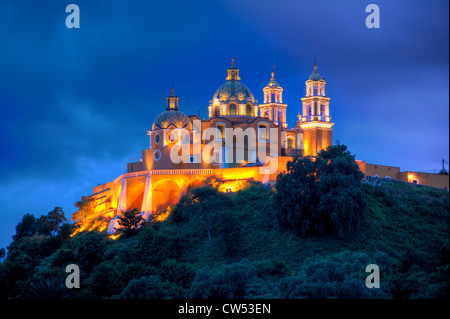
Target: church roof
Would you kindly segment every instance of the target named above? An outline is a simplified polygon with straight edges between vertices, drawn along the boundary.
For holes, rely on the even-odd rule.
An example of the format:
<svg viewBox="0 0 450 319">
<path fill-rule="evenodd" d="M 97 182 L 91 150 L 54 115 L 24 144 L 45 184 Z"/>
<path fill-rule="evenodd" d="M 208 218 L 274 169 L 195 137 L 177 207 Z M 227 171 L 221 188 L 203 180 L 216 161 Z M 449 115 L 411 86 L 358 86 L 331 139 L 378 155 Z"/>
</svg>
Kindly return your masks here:
<svg viewBox="0 0 450 319">
<path fill-rule="evenodd" d="M 153 123 L 152 130 L 163 129 L 168 129 L 171 125 L 177 128 L 187 128 L 192 129 L 192 124 L 188 116 L 184 113 L 178 110 L 166 110 L 158 115 Z"/>
<path fill-rule="evenodd" d="M 213 101 L 217 100 L 224 103 L 229 102 L 232 98 L 239 103 L 249 103 L 247 102 L 255 103 L 254 97 L 252 93 L 240 80 L 239 74 L 239 70 L 235 65 L 233 57 L 231 66 L 228 70 L 228 75 L 226 79 L 227 81 L 218 88 L 213 96 Z"/>
<path fill-rule="evenodd" d="M 274 67 L 276 66 L 272 66 L 272 69 L 271 78 L 266 87 L 275 88 L 279 87 L 281 88 L 277 81 L 276 81 L 274 73 Z"/>
<path fill-rule="evenodd" d="M 158 115 L 153 123 L 152 130 L 163 129 L 167 129 L 171 126 L 181 129 L 182 128 L 187 128 L 191 129 L 192 125 L 191 121 L 187 115 L 179 110 L 178 103 L 178 97 L 176 97 L 174 93 L 174 89 L 172 87 L 172 93 L 167 99 L 167 103 L 166 110 Z"/>
<path fill-rule="evenodd" d="M 309 80 L 314 81 L 316 81 L 323 80 L 322 76 L 318 73 L 317 69 L 317 65 L 316 61 L 315 61 L 313 73 L 310 75 Z"/>
<path fill-rule="evenodd" d="M 213 97 L 213 101 L 217 99 L 221 102 L 226 102 L 230 101 L 233 96 L 236 101 L 243 103 L 250 102 L 254 102 L 254 97 L 251 91 L 243 84 L 237 80 L 228 80 L 217 89 Z"/>
</svg>

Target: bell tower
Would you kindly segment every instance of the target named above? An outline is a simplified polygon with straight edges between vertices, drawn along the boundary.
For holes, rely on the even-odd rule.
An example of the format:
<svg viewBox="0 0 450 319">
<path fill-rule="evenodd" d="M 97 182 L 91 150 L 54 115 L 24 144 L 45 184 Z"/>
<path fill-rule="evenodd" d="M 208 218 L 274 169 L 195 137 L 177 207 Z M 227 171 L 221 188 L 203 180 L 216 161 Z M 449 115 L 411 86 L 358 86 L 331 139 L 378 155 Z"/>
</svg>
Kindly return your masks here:
<svg viewBox="0 0 450 319">
<path fill-rule="evenodd" d="M 316 58 L 315 60 L 314 69 L 308 80 L 305 82 L 306 86 L 306 92 L 305 97 L 301 98 L 302 102 L 302 115 L 298 116 L 299 120 L 296 127 L 300 127 L 303 131 L 304 151 L 304 156 L 316 156 L 320 150 L 325 149 L 332 144 L 332 127 L 335 123 L 331 123 L 331 118 L 329 110 L 329 102 L 330 98 L 325 96 L 325 86 L 326 82 L 318 72 Z"/>
<path fill-rule="evenodd" d="M 260 105 L 260 116 L 267 117 L 279 126 L 285 129 L 287 128 L 286 115 L 286 109 L 287 105 L 282 103 L 282 97 L 283 89 L 277 82 L 274 75 L 274 66 L 272 66 L 271 78 L 267 85 L 263 88 L 264 96 L 264 103 Z"/>
</svg>

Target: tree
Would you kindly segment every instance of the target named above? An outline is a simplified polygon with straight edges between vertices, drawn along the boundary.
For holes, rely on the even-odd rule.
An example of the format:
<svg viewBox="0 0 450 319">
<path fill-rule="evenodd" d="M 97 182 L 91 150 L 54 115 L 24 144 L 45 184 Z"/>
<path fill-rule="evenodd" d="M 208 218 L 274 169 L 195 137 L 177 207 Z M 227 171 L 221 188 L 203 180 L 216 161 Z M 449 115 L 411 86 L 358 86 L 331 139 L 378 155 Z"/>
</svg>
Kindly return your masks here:
<svg viewBox="0 0 450 319">
<path fill-rule="evenodd" d="M 17 224 L 16 229 L 16 233 L 17 234 L 13 235 L 13 240 L 19 240 L 19 239 L 24 237 L 33 235 L 36 231 L 36 219 L 33 215 L 28 213 L 23 216 L 22 221 Z"/>
<path fill-rule="evenodd" d="M 81 264 L 79 264 L 85 272 L 90 272 L 97 265 L 102 261 L 103 255 L 107 248 L 108 241 L 100 234 L 96 232 L 85 232 L 73 237 L 73 251 L 74 249 L 76 260 Z"/>
<path fill-rule="evenodd" d="M 189 297 L 196 299 L 242 299 L 246 297 L 248 288 L 255 279 L 257 273 L 256 269 L 248 260 L 244 259 L 239 262 L 235 262 L 229 265 L 224 265 L 221 272 L 211 271 L 209 267 L 205 267 L 197 269 L 195 276 L 189 291 Z"/>
<path fill-rule="evenodd" d="M 90 196 L 82 196 L 82 200 L 75 203 L 74 206 L 78 208 L 78 210 L 72 214 L 72 221 L 76 222 L 76 225 L 84 224 L 94 212 L 95 204 L 95 198 L 94 198 Z"/>
<path fill-rule="evenodd" d="M 56 235 L 57 233 L 60 229 L 63 223 L 67 222 L 67 220 L 64 215 L 64 213 L 61 207 L 55 207 L 54 210 L 49 212 L 47 216 L 47 223 L 49 231 L 52 236 Z"/>
<path fill-rule="evenodd" d="M 165 292 L 162 286 L 161 280 L 156 276 L 153 275 L 149 276 L 145 276 L 138 279 L 132 279 L 129 283 L 124 289 L 120 295 L 120 299 L 161 299 L 164 295 Z"/>
<path fill-rule="evenodd" d="M 32 283 L 29 289 L 26 294 L 29 297 L 33 299 L 66 299 L 70 297 L 72 291 L 67 288 L 62 280 L 58 280 L 58 278 L 52 277 L 53 278 L 42 279 L 39 281 Z"/>
<path fill-rule="evenodd" d="M 228 211 L 221 213 L 218 217 L 217 224 L 217 231 L 219 235 L 219 240 L 218 244 L 223 254 L 228 260 L 230 262 L 234 261 L 240 253 L 240 248 L 242 243 L 241 226 L 239 220 L 233 212 Z"/>
<path fill-rule="evenodd" d="M 218 192 L 215 188 L 209 187 L 201 187 L 193 190 L 191 194 L 191 200 L 193 204 L 197 204 L 200 208 L 201 213 L 203 221 L 205 225 L 208 235 L 208 240 L 212 240 L 211 239 L 212 211 L 214 206 L 214 198 L 219 196 Z"/>
<path fill-rule="evenodd" d="M 135 209 L 128 210 L 121 215 L 118 216 L 118 224 L 122 226 L 123 227 L 115 230 L 121 232 L 122 232 L 127 236 L 128 236 L 135 232 L 136 229 L 140 226 L 144 219 L 141 215 L 140 211 L 139 210 L 135 208 Z"/>
<path fill-rule="evenodd" d="M 320 235 L 333 234 L 342 237 L 356 230 L 364 216 L 363 214 L 366 204 L 361 187 L 361 182 L 363 175 L 354 159 L 345 145 L 328 146 L 327 150 L 321 151 L 316 158 L 302 158 L 296 157 L 287 164 L 287 172 L 278 175 L 276 185 L 276 193 L 274 197 L 274 203 L 278 221 L 282 227 L 292 229 L 301 235 L 315 234 Z"/>
</svg>

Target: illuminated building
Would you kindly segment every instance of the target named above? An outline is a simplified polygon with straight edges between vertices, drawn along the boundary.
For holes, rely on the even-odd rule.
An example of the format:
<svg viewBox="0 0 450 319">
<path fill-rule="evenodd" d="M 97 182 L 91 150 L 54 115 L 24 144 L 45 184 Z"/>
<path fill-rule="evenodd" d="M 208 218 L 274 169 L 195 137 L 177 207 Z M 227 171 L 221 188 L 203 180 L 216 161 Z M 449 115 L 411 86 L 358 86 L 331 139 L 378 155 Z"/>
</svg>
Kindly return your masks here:
<svg viewBox="0 0 450 319">
<path fill-rule="evenodd" d="M 250 180 L 266 183 L 274 182 L 278 173 L 286 170 L 286 164 L 294 155 L 303 156 L 311 155 L 316 156 L 319 151 L 331 145 L 331 119 L 329 109 L 329 98 L 325 96 L 325 82 L 318 73 L 316 64 L 313 71 L 306 83 L 306 96 L 301 99 L 303 115 L 299 117 L 296 127 L 288 129 L 286 114 L 287 105 L 282 102 L 283 89 L 276 80 L 273 68 L 270 80 L 263 90 L 264 101 L 260 106 L 249 88 L 242 83 L 239 71 L 233 59 L 227 71 L 226 82 L 217 89 L 208 105 L 208 119 L 201 119 L 195 115 L 188 116 L 180 110 L 179 100 L 173 89 L 168 97 L 165 111 L 159 114 L 148 132 L 150 143 L 149 148 L 142 151 L 142 160 L 127 164 L 127 173 L 119 176 L 113 181 L 95 187 L 93 195 L 95 210 L 92 220 L 103 219 L 103 223 L 91 223 L 78 229 L 90 229 L 97 225 L 103 229 L 108 222 L 108 233 L 113 233 L 117 223 L 118 214 L 127 210 L 136 208 L 140 210 L 145 218 L 155 214 L 162 221 L 167 215 L 167 209 L 176 204 L 183 193 L 192 188 L 204 184 L 207 179 L 213 177 L 223 182 L 217 189 L 224 192 L 234 192 L 245 186 Z M 268 170 L 269 162 L 261 154 L 277 158 L 277 165 L 275 171 Z M 250 133 L 241 139 L 233 135 L 228 135 L 229 130 L 247 132 L 255 132 L 253 138 Z M 177 148 L 188 150 L 188 155 L 182 153 L 180 161 L 175 161 L 173 150 Z M 213 141 L 219 146 L 210 150 L 208 146 Z M 208 129 L 214 129 L 213 136 L 207 136 Z M 205 153 L 212 158 L 211 162 L 205 161 Z M 262 153 L 256 151 L 263 149 Z"/>
</svg>

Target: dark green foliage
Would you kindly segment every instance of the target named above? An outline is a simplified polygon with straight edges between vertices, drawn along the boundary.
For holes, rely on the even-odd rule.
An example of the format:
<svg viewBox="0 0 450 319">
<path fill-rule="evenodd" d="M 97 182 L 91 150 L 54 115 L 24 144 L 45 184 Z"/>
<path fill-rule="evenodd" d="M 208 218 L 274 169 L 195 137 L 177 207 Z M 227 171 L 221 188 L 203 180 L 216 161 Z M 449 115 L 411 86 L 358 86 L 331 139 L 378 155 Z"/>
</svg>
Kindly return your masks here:
<svg viewBox="0 0 450 319">
<path fill-rule="evenodd" d="M 207 268 L 201 268 L 196 273 L 194 281 L 191 287 L 190 294 L 190 298 L 211 299 L 237 299 L 245 297 L 248 285 L 256 278 L 256 269 L 248 260 L 244 260 L 223 267 L 221 272 L 214 272 Z"/>
<path fill-rule="evenodd" d="M 198 207 L 208 235 L 208 239 L 211 240 L 211 229 L 214 216 L 213 212 L 223 205 L 228 206 L 232 205 L 232 203 L 228 196 L 222 193 L 219 193 L 217 189 L 208 186 L 206 187 L 200 187 L 193 190 L 190 197 L 191 205 L 194 205 Z"/>
<path fill-rule="evenodd" d="M 241 224 L 236 214 L 230 211 L 220 213 L 216 221 L 217 225 L 216 227 L 218 236 L 218 245 L 227 261 L 231 262 L 237 259 L 239 256 L 242 243 L 241 228 Z"/>
<path fill-rule="evenodd" d="M 284 276 L 288 274 L 288 269 L 286 265 L 283 261 L 277 259 L 273 259 L 265 258 L 254 263 L 254 264 L 258 271 L 258 274 L 263 277 L 280 277 Z"/>
<path fill-rule="evenodd" d="M 23 216 L 22 220 L 16 227 L 16 233 L 13 237 L 14 240 L 18 240 L 21 238 L 34 235 L 36 233 L 47 236 L 52 235 L 53 236 L 57 234 L 61 227 L 68 224 L 64 224 L 67 220 L 61 207 L 55 207 L 53 211 L 50 211 L 47 215 L 43 215 L 37 219 L 31 214 L 27 214 Z"/>
<path fill-rule="evenodd" d="M 366 205 L 361 187 L 361 180 L 363 176 L 357 164 L 345 145 L 329 146 L 326 151 L 321 151 L 315 160 L 308 158 L 295 158 L 287 164 L 287 173 L 281 174 L 277 177 L 274 205 L 280 225 L 285 228 L 289 228 L 301 235 L 337 235 L 341 237 L 355 233 L 364 217 L 363 213 Z"/>
<path fill-rule="evenodd" d="M 16 234 L 12 236 L 14 240 L 18 240 L 24 237 L 33 235 L 36 231 L 36 221 L 35 217 L 31 214 L 25 214 L 22 219 L 22 221 L 17 224 L 16 229 Z"/>
<path fill-rule="evenodd" d="M 186 263 L 178 262 L 173 259 L 167 259 L 162 263 L 160 267 L 158 267 L 158 272 L 161 278 L 177 285 L 185 289 L 189 287 L 195 275 L 195 266 L 191 264 Z"/>
<path fill-rule="evenodd" d="M 96 232 L 84 232 L 74 238 L 73 243 L 73 248 L 80 267 L 87 272 L 89 272 L 98 264 L 102 261 L 103 254 L 106 250 L 107 246 L 107 242 L 103 235 Z"/>
<path fill-rule="evenodd" d="M 148 276 L 137 279 L 131 280 L 120 295 L 120 298 L 125 299 L 161 299 L 165 293 L 160 280 L 157 276 Z"/>
<path fill-rule="evenodd" d="M 68 299 L 71 295 L 71 290 L 66 287 L 64 280 L 60 280 L 59 278 L 48 278 L 46 279 L 42 279 L 38 281 L 34 281 L 31 285 L 27 293 L 27 297 L 34 299 Z"/>
<path fill-rule="evenodd" d="M 93 271 L 86 280 L 82 282 L 82 286 L 89 288 L 80 290 L 80 298 L 96 298 L 111 297 L 112 295 L 119 294 L 133 277 L 130 277 L 125 271 L 126 265 L 123 263 L 115 263 L 106 261 L 99 264 Z"/>
<path fill-rule="evenodd" d="M 178 252 L 177 241 L 173 236 L 157 231 L 151 227 L 146 227 L 139 232 L 134 243 L 130 248 L 131 261 L 136 261 L 143 262 L 149 265 L 156 266 L 161 264 L 165 260 L 169 258 L 175 258 Z"/>
<path fill-rule="evenodd" d="M 390 288 L 386 281 L 386 277 L 388 277 L 392 271 L 392 263 L 386 256 L 378 254 L 376 257 L 370 257 L 363 253 L 351 253 L 347 251 L 338 254 L 306 260 L 305 263 L 297 274 L 281 280 L 278 292 L 280 298 L 321 299 L 361 299 L 384 298 L 390 298 Z M 365 285 L 365 267 L 370 264 L 377 264 L 383 271 L 383 277 L 380 281 L 382 286 L 378 289 L 368 289 Z"/>
<path fill-rule="evenodd" d="M 54 210 L 48 213 L 46 223 L 49 231 L 52 236 L 56 235 L 62 226 L 67 220 L 64 215 L 64 213 L 61 207 L 55 207 Z"/>
<path fill-rule="evenodd" d="M 109 260 L 114 262 L 118 262 L 120 261 L 126 263 L 130 263 L 131 259 L 131 254 L 129 246 L 128 246 L 121 242 L 117 242 L 112 245 L 109 246 L 105 252 L 103 258 L 103 260 Z"/>
<path fill-rule="evenodd" d="M 127 237 L 133 234 L 142 223 L 144 220 L 139 210 L 135 208 L 136 209 L 128 210 L 121 215 L 118 216 L 119 220 L 118 219 L 118 224 L 122 226 L 121 228 L 117 229 L 116 230 L 122 233 Z"/>
<path fill-rule="evenodd" d="M 72 289 L 70 298 L 339 298 L 443 298 L 449 295 L 449 250 L 448 246 L 449 216 L 448 191 L 390 182 L 375 187 L 364 183 L 360 188 L 366 200 L 365 219 L 361 220 L 356 235 L 341 238 L 329 236 L 297 236 L 290 231 L 284 231 L 277 227 L 277 212 L 272 204 L 277 195 L 272 188 L 256 183 L 236 193 L 225 194 L 209 190 L 198 194 L 203 203 L 193 201 L 192 194 L 186 194 L 165 222 L 151 221 L 143 224 L 135 232 L 114 241 L 99 233 L 85 232 L 69 237 L 73 225 L 61 224 L 56 233 L 51 234 L 48 215 L 35 218 L 31 215 L 25 216 L 18 226 L 14 241 L 8 247 L 7 257 L 0 264 L 0 298 L 34 298 L 33 289 L 48 290 L 42 296 L 58 298 L 64 295 L 57 290 L 66 277 L 65 267 L 73 262 L 81 267 L 81 289 Z M 344 183 L 333 173 L 335 169 L 351 174 L 352 168 L 348 161 L 320 168 L 326 176 L 324 184 L 336 196 L 335 183 Z M 365 268 L 370 262 L 380 266 L 381 289 L 366 289 L 364 283 L 366 276 Z M 202 209 L 209 210 L 211 240 L 207 240 Z M 304 167 L 296 166 L 292 169 L 305 170 L 311 163 L 306 161 Z M 317 197 L 316 209 L 322 201 Z"/>
<path fill-rule="evenodd" d="M 74 252 L 70 249 L 66 248 L 63 248 L 56 251 L 55 254 L 52 264 L 52 266 L 56 267 L 61 266 L 66 266 L 70 264 L 75 263 L 77 260 Z"/>
</svg>

